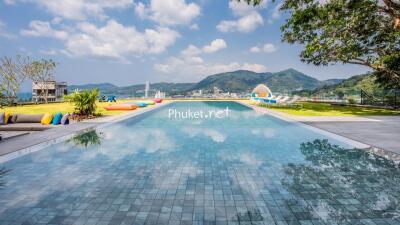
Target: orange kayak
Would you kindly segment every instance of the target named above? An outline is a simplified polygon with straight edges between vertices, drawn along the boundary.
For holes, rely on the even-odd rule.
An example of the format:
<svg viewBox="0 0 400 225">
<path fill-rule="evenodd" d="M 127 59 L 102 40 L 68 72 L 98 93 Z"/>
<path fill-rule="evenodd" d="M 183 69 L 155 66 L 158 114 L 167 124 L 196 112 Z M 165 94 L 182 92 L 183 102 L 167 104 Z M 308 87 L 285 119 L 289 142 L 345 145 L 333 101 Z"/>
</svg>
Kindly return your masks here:
<svg viewBox="0 0 400 225">
<path fill-rule="evenodd" d="M 106 110 L 133 110 L 139 107 L 137 105 L 123 104 L 113 104 L 115 105 L 111 105 L 104 107 Z"/>
</svg>

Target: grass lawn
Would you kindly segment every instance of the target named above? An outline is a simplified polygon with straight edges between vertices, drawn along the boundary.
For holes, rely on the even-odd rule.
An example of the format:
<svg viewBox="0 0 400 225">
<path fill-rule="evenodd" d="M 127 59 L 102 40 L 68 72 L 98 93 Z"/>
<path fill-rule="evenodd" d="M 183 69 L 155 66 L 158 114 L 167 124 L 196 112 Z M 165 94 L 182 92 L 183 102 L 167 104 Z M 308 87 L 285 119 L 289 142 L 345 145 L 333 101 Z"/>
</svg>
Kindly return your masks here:
<svg viewBox="0 0 400 225">
<path fill-rule="evenodd" d="M 287 113 L 292 115 L 303 116 L 368 116 L 389 115 L 400 115 L 400 110 L 392 110 L 372 108 L 361 107 L 351 106 L 346 106 L 332 105 L 327 103 L 300 102 L 301 108 L 292 108 L 278 107 L 272 106 L 271 109 L 281 112 Z"/>
<path fill-rule="evenodd" d="M 36 114 L 53 113 L 60 112 L 64 113 L 68 112 L 71 113 L 74 111 L 74 107 L 72 103 L 69 103 L 66 102 L 62 103 L 53 103 L 47 104 L 29 105 L 10 107 L 6 107 L 0 108 L 0 112 L 8 112 L 14 114 L 20 113 L 23 114 Z M 114 103 L 102 102 L 98 102 L 97 105 L 97 112 L 102 114 L 106 116 L 111 115 L 116 115 L 124 113 L 128 112 L 126 111 L 121 111 L 117 110 L 109 111 L 105 110 L 104 107 L 110 104 L 116 104 Z M 117 103 L 122 103 L 131 101 L 133 100 L 118 100 Z"/>
</svg>

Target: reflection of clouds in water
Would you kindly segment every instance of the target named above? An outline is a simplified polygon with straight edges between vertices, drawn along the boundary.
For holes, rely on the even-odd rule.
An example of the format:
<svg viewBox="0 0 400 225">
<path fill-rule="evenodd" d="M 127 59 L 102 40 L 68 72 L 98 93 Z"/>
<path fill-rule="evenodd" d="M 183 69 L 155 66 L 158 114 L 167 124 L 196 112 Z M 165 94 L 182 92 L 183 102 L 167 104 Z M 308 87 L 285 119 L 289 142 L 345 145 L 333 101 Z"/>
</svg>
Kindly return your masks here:
<svg viewBox="0 0 400 225">
<path fill-rule="evenodd" d="M 239 162 L 249 167 L 257 167 L 257 168 L 261 166 L 263 162 L 263 160 L 258 157 L 255 153 L 249 150 L 244 149 L 238 152 L 233 152 L 229 149 L 221 149 L 219 153 L 219 157 L 223 160 L 225 161 L 236 162 L 234 161 Z"/>
<path fill-rule="evenodd" d="M 320 218 L 325 222 L 330 219 L 331 219 L 330 215 L 331 213 L 336 211 L 333 207 L 328 204 L 325 200 L 317 200 L 315 205 L 313 206 L 313 210 L 311 210 L 311 212 L 317 219 L 318 217 Z"/>
<path fill-rule="evenodd" d="M 254 135 L 258 135 L 258 136 L 260 135 L 266 138 L 267 139 L 272 138 L 274 137 L 276 133 L 276 129 L 268 128 L 254 128 L 256 129 L 252 129 L 251 132 Z"/>
<path fill-rule="evenodd" d="M 207 128 L 199 128 L 189 127 L 185 127 L 181 129 L 184 133 L 188 134 L 189 137 L 194 137 L 199 135 L 203 135 L 209 137 L 215 142 L 220 143 L 225 141 L 226 137 L 226 135 L 216 130 Z"/>
<path fill-rule="evenodd" d="M 113 160 L 118 160 L 123 158 L 126 156 L 135 154 L 142 150 L 143 150 L 147 153 L 158 153 L 163 154 L 174 150 L 176 145 L 174 139 L 171 138 L 164 130 L 151 128 L 141 128 L 137 130 L 133 129 L 129 127 L 121 126 L 114 126 L 104 131 L 104 141 L 98 148 L 99 153 L 108 157 Z"/>
<path fill-rule="evenodd" d="M 256 111 L 252 110 L 247 110 L 249 111 L 242 111 L 236 112 L 238 111 L 231 111 L 233 112 L 229 114 L 229 118 L 237 120 L 240 119 L 250 119 L 259 117 L 264 114 L 261 114 Z"/>
<path fill-rule="evenodd" d="M 27 175 L 23 178 L 24 182 L 22 184 L 18 183 L 18 188 L 13 188 L 13 191 L 8 194 L 7 199 L 7 205 L 15 207 L 32 207 L 39 203 L 46 196 L 54 191 L 63 192 L 80 185 L 90 180 L 96 180 L 100 176 L 92 173 L 82 173 L 78 165 L 66 165 L 58 162 L 59 165 L 53 168 L 48 168 L 40 174 L 31 175 Z M 12 188 L 14 185 L 15 180 L 10 180 L 8 186 Z M 17 178 L 21 180 L 21 177 Z M 25 200 L 29 199 L 29 201 Z"/>
<path fill-rule="evenodd" d="M 390 199 L 388 194 L 383 192 L 381 192 L 377 195 L 377 199 L 375 203 L 374 204 L 373 209 L 376 210 L 385 210 L 387 209 L 393 204 L 391 200 Z M 395 205 L 397 205 L 397 201 L 398 200 L 394 199 L 395 201 Z"/>
</svg>

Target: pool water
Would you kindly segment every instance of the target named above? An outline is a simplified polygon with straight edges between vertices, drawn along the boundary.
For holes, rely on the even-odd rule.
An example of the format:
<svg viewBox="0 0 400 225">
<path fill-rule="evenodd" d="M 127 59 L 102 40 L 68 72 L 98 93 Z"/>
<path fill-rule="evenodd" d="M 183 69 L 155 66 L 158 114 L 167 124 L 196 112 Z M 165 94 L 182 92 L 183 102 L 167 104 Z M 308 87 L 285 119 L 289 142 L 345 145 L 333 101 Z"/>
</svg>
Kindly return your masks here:
<svg viewBox="0 0 400 225">
<path fill-rule="evenodd" d="M 124 121 L 79 134 L 67 141 L 1 164 L 5 175 L 1 175 L 0 200 L 0 224 L 57 224 L 118 225 L 169 224 L 173 225 L 208 224 L 358 224 L 400 224 L 400 171 L 395 163 L 362 150 L 353 149 L 348 145 L 314 132 L 301 126 L 266 115 L 261 115 L 249 108 L 234 102 L 177 102 Z M 184 116 L 189 111 L 203 113 L 202 119 Z"/>
</svg>

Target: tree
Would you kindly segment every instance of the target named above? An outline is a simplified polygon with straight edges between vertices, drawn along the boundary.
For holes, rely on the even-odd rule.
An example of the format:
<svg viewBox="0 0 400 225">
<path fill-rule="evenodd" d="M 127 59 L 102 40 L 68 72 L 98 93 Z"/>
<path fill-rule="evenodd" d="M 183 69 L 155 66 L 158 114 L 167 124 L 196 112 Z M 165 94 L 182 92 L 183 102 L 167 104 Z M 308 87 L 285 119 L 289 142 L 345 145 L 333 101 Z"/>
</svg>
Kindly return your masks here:
<svg viewBox="0 0 400 225">
<path fill-rule="evenodd" d="M 75 92 L 69 95 L 64 97 L 65 100 L 74 103 L 75 111 L 78 115 L 85 117 L 92 116 L 96 114 L 96 102 L 98 98 L 100 93 L 98 89 L 94 89 L 90 90 L 76 91 Z"/>
<path fill-rule="evenodd" d="M 291 16 L 281 28 L 283 35 L 283 41 L 293 44 L 296 43 L 305 45 L 300 57 L 303 62 L 310 63 L 319 66 L 333 64 L 340 62 L 347 64 L 353 64 L 366 66 L 372 69 L 378 77 L 377 81 L 381 83 L 381 85 L 389 88 L 400 87 L 400 1 L 396 0 L 330 0 L 326 1 L 308 0 L 284 0 L 281 10 L 290 12 Z M 249 3 L 259 4 L 260 1 L 245 0 Z"/>
<path fill-rule="evenodd" d="M 54 72 L 57 65 L 56 61 L 43 59 L 38 61 L 33 61 L 30 65 L 28 69 L 28 76 L 32 81 L 35 86 L 40 90 L 38 94 L 39 94 L 39 99 L 43 99 L 47 104 L 48 102 L 49 90 L 51 85 L 50 81 L 54 81 Z"/>
<path fill-rule="evenodd" d="M 27 76 L 28 68 L 31 62 L 29 57 L 17 56 L 15 60 L 9 57 L 4 57 L 0 59 L 0 96 L 5 99 L 5 102 L 12 105 L 17 98 L 17 94 L 20 89 L 21 85 Z"/>
</svg>

